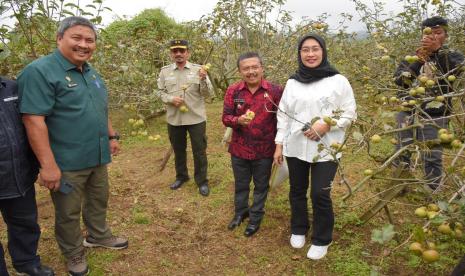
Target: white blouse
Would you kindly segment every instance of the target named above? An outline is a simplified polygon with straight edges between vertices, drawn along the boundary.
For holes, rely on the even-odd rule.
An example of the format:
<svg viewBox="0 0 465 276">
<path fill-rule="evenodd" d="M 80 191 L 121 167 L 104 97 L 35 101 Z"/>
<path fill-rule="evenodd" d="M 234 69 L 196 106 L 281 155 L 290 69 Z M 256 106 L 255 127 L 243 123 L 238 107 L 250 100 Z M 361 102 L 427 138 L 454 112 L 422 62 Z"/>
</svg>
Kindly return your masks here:
<svg viewBox="0 0 465 276">
<path fill-rule="evenodd" d="M 309 84 L 301 83 L 293 79 L 288 80 L 279 105 L 277 129 L 278 129 L 275 142 L 283 145 L 283 155 L 289 157 L 295 157 L 301 160 L 309 162 L 321 162 L 334 160 L 334 156 L 330 154 L 329 148 L 331 144 L 335 142 L 340 143 L 344 142 L 345 130 L 356 117 L 356 105 L 352 89 L 350 83 L 343 75 L 338 74 Z M 304 123 L 311 122 L 313 118 L 320 117 L 323 123 L 323 116 L 329 116 L 337 121 L 336 126 L 331 127 L 330 131 L 325 134 L 320 141 L 313 141 L 303 135 L 303 124 L 291 118 L 292 117 Z M 318 152 L 319 144 L 323 144 L 326 148 Z M 335 157 L 340 159 L 340 151 Z M 334 111 L 340 116 L 335 117 Z"/>
</svg>

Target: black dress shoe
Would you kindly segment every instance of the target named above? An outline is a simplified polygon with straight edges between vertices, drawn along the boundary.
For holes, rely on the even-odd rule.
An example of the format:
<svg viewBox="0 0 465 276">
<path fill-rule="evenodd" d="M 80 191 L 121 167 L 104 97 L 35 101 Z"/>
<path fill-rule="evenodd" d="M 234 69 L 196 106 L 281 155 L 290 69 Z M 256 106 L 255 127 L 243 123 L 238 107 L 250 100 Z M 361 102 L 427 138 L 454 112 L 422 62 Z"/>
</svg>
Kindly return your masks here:
<svg viewBox="0 0 465 276">
<path fill-rule="evenodd" d="M 170 185 L 170 189 L 175 190 L 181 187 L 184 183 L 188 181 L 188 179 L 186 180 L 177 180 Z"/>
<path fill-rule="evenodd" d="M 55 275 L 53 270 L 49 267 L 40 265 L 40 266 L 33 267 L 29 267 L 17 270 L 18 275 L 38 276 L 53 276 Z"/>
<path fill-rule="evenodd" d="M 258 224 L 251 224 L 249 223 L 246 228 L 244 232 L 244 235 L 247 237 L 249 237 L 255 234 L 259 229 L 260 225 Z"/>
<path fill-rule="evenodd" d="M 229 230 L 232 230 L 239 226 L 243 220 L 249 216 L 248 212 L 243 215 L 238 215 L 233 218 L 229 224 L 228 227 Z"/>
<path fill-rule="evenodd" d="M 209 188 L 207 184 L 203 184 L 205 185 L 201 185 L 199 188 L 199 193 L 203 196 L 208 196 L 209 194 Z"/>
</svg>

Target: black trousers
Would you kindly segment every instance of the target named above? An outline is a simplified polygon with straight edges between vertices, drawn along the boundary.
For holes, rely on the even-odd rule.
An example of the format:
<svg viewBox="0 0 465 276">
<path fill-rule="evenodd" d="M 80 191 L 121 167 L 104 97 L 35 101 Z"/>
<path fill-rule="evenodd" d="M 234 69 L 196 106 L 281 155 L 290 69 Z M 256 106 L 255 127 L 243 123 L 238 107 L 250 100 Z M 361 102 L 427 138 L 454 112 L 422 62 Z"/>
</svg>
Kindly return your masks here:
<svg viewBox="0 0 465 276">
<path fill-rule="evenodd" d="M 194 161 L 194 179 L 197 185 L 200 186 L 208 183 L 207 174 L 207 167 L 208 167 L 206 151 L 207 146 L 206 129 L 206 121 L 198 124 L 190 125 L 175 126 L 168 124 L 168 130 L 169 138 L 175 154 L 175 161 L 176 179 L 184 181 L 189 179 L 187 164 L 187 155 L 186 151 L 187 147 L 187 133 L 189 133 Z"/>
<path fill-rule="evenodd" d="M 40 265 L 40 258 L 37 254 L 38 243 L 40 235 L 40 228 L 37 222 L 38 216 L 35 195 L 35 190 L 34 187 L 28 190 L 24 197 L 20 197 L 11 199 L 0 199 L 0 209 L 4 221 L 7 226 L 8 236 L 8 250 L 12 260 L 13 266 L 17 269 L 29 267 L 35 267 Z M 2 245 L 0 243 L 0 275 L 8 275 L 6 271 L 6 266 L 4 258 L 3 249 Z"/>
<path fill-rule="evenodd" d="M 234 199 L 235 209 L 235 216 L 242 215 L 248 212 L 249 214 L 249 222 L 252 224 L 260 224 L 265 212 L 264 209 L 269 187 L 269 181 L 271 173 L 271 169 L 273 160 L 272 158 L 253 160 L 249 160 L 231 156 L 232 165 L 235 182 L 235 195 Z M 253 201 L 249 209 L 249 203 L 250 183 L 253 178 L 254 185 L 253 196 Z"/>
<path fill-rule="evenodd" d="M 309 175 L 311 172 L 311 196 L 313 212 L 312 231 L 311 241 L 313 245 L 323 246 L 331 243 L 334 224 L 334 216 L 330 194 L 331 190 L 331 185 L 337 170 L 337 163 L 331 161 L 325 162 L 309 163 L 293 157 L 286 157 L 289 171 L 290 188 L 289 197 L 291 208 L 291 230 L 292 234 L 301 235 L 306 235 L 309 229 L 307 190 L 309 186 Z"/>
<path fill-rule="evenodd" d="M 411 129 L 400 131 L 398 134 L 398 138 L 399 142 L 396 146 L 396 150 L 398 150 L 402 147 L 414 142 L 413 139 L 415 134 L 417 141 L 426 141 L 438 138 L 438 128 L 447 128 L 449 120 L 447 118 L 435 117 L 433 121 L 424 124 L 422 128 Z M 422 150 L 421 155 L 424 166 L 425 177 L 430 188 L 434 190 L 438 188 L 442 178 L 442 157 L 443 147 L 440 145 L 434 145 L 428 150 Z M 396 118 L 398 127 L 402 128 L 413 124 L 413 118 L 409 113 L 403 112 L 398 113 Z M 393 162 L 396 166 L 400 161 L 410 165 L 410 156 L 405 154 Z"/>
</svg>

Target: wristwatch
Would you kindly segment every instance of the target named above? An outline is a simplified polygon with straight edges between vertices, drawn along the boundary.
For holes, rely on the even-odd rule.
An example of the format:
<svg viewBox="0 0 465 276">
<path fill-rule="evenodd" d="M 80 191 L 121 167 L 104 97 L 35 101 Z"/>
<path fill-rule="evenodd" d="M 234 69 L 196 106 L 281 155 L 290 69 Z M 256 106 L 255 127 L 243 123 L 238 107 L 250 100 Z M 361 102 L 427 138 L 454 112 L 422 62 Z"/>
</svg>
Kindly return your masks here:
<svg viewBox="0 0 465 276">
<path fill-rule="evenodd" d="M 114 135 L 110 135 L 109 138 L 109 140 L 118 140 L 116 141 L 120 140 L 120 136 L 118 132 L 115 132 Z"/>
</svg>

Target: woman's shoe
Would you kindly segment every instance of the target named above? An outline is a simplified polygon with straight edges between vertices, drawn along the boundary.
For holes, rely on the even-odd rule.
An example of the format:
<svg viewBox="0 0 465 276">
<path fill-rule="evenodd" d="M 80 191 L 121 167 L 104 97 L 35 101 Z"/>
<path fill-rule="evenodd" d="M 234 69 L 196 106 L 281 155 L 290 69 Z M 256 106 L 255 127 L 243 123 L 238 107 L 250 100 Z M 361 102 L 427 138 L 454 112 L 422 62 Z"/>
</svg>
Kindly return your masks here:
<svg viewBox="0 0 465 276">
<path fill-rule="evenodd" d="M 292 247 L 298 249 L 298 248 L 302 248 L 305 244 L 305 235 L 298 235 L 292 234 L 290 239 L 290 243 Z"/>
<path fill-rule="evenodd" d="M 322 259 L 327 253 L 329 245 L 324 246 L 320 246 L 312 245 L 311 246 L 307 254 L 307 256 L 309 259 L 316 260 Z"/>
</svg>

